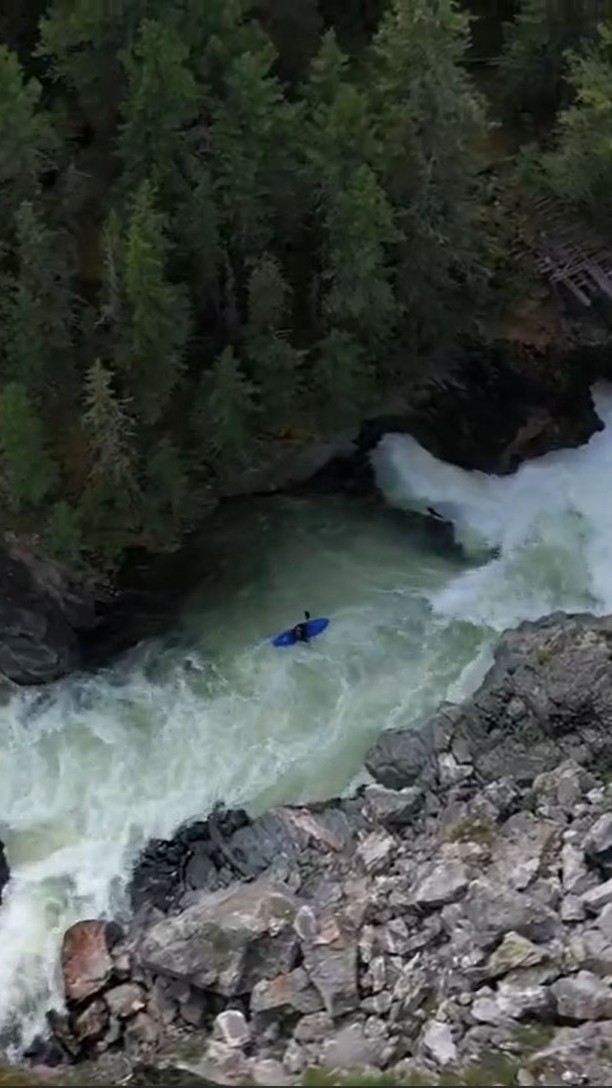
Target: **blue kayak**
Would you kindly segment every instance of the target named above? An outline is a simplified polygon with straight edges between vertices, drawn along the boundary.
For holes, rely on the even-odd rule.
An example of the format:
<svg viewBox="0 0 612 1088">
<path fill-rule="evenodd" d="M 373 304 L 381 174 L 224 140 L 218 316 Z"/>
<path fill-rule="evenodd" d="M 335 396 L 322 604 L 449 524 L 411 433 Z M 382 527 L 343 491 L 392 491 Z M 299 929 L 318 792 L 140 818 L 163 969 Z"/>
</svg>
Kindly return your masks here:
<svg viewBox="0 0 612 1088">
<path fill-rule="evenodd" d="M 305 621 L 309 640 L 322 633 L 328 626 L 330 622 L 328 618 L 316 618 Z M 295 645 L 297 641 L 293 629 L 289 629 L 275 636 L 271 641 L 274 646 L 281 647 L 289 647 Z"/>
</svg>

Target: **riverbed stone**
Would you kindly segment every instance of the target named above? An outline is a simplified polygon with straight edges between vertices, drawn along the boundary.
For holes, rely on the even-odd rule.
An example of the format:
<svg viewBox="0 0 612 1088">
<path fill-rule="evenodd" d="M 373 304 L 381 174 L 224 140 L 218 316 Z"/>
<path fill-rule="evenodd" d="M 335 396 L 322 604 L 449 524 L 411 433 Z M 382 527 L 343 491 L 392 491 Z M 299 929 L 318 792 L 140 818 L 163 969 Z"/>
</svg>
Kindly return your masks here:
<svg viewBox="0 0 612 1088">
<path fill-rule="evenodd" d="M 104 1000 L 99 998 L 93 1001 L 74 1017 L 72 1021 L 72 1030 L 75 1038 L 82 1049 L 89 1049 L 104 1036 L 109 1024 L 109 1010 Z"/>
<path fill-rule="evenodd" d="M 106 987 L 111 978 L 113 970 L 113 963 L 108 945 L 107 923 L 99 920 L 83 920 L 70 927 L 64 935 L 61 954 L 61 963 L 65 994 L 67 1002 L 77 1004 L 98 993 Z"/>
<path fill-rule="evenodd" d="M 284 888 L 264 880 L 259 880 L 247 885 L 239 885 L 210 894 L 201 894 L 193 904 L 180 914 L 163 919 L 152 926 L 145 936 L 141 949 L 141 958 L 145 967 L 154 973 L 185 980 L 196 987 L 230 997 L 249 993 L 259 980 L 292 970 L 297 955 L 298 939 L 293 925 L 297 904 L 294 896 Z"/>
</svg>

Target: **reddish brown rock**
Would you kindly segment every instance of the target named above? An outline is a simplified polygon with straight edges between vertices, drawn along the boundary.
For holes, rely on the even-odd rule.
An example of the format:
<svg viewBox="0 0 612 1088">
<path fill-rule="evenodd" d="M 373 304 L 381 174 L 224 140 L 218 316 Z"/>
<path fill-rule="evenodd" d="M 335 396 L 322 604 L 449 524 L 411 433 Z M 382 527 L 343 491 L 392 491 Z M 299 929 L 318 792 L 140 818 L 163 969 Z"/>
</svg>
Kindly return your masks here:
<svg viewBox="0 0 612 1088">
<path fill-rule="evenodd" d="M 106 986 L 112 976 L 113 964 L 108 948 L 106 923 L 98 920 L 85 920 L 77 923 L 65 933 L 62 947 L 61 962 L 66 1000 L 70 1004 L 77 1004 L 98 993 Z"/>
<path fill-rule="evenodd" d="M 74 1018 L 73 1025 L 74 1037 L 83 1049 L 87 1049 L 103 1037 L 109 1024 L 109 1011 L 103 999 L 96 999 Z"/>
</svg>

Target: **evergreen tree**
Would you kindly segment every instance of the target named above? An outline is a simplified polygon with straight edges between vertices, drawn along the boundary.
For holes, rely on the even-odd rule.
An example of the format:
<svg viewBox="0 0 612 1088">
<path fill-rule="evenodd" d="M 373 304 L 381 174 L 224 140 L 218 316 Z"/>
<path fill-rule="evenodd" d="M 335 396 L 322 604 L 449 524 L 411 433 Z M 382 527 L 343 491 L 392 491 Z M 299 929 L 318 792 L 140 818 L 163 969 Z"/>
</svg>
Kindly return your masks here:
<svg viewBox="0 0 612 1088">
<path fill-rule="evenodd" d="M 289 340 L 289 330 L 291 323 L 289 308 L 290 289 L 282 273 L 279 263 L 269 255 L 264 255 L 251 272 L 248 287 L 248 301 L 247 352 L 253 377 L 257 383 L 266 419 L 275 425 L 288 426 L 296 409 L 300 386 L 299 366 L 301 359 L 300 353 L 293 348 Z"/>
<path fill-rule="evenodd" d="M 84 544 L 81 515 L 79 510 L 64 500 L 60 500 L 54 506 L 44 530 L 44 541 L 47 552 L 55 558 L 76 563 L 80 560 Z"/>
<path fill-rule="evenodd" d="M 145 182 L 136 195 L 127 234 L 124 275 L 129 321 L 129 340 L 123 362 L 126 372 L 126 381 L 137 412 L 145 422 L 155 422 L 163 412 L 182 371 L 184 350 L 188 332 L 188 317 L 184 290 L 167 279 L 166 268 L 168 247 L 163 216 L 155 208 L 153 188 Z"/>
<path fill-rule="evenodd" d="M 123 179 L 129 190 L 149 178 L 160 193 L 172 192 L 182 148 L 182 129 L 194 116 L 198 94 L 196 82 L 188 65 L 189 48 L 173 28 L 152 20 L 144 20 L 133 48 L 123 55 L 129 80 L 124 112 L 125 121 L 120 142 L 120 153 L 125 166 Z"/>
<path fill-rule="evenodd" d="M 452 0 L 394 0 L 375 39 L 372 99 L 377 125 L 379 169 L 387 195 L 393 208 L 398 241 L 396 248 L 396 289 L 404 316 L 404 341 L 413 348 L 428 349 L 445 335 L 452 339 L 470 320 L 480 301 L 480 292 L 485 279 L 482 238 L 479 232 L 478 216 L 481 197 L 477 175 L 476 141 L 484 135 L 484 119 L 480 100 L 473 91 L 461 63 L 468 44 L 468 20 Z"/>
<path fill-rule="evenodd" d="M 320 345 L 314 359 L 314 378 L 313 401 L 316 417 L 327 428 L 334 429 L 340 425 L 345 426 L 355 425 L 363 411 L 371 400 L 375 384 L 373 368 L 362 345 L 347 332 L 333 329 Z"/>
<path fill-rule="evenodd" d="M 73 299 L 65 257 L 66 244 L 45 226 L 39 207 L 24 201 L 16 215 L 16 244 L 15 255 L 18 266 L 14 278 L 9 280 L 1 308 L 4 327 L 4 355 L 1 367 L 7 378 L 18 380 L 27 388 L 29 397 L 40 398 L 44 392 L 56 398 L 66 391 L 65 381 L 69 372 L 68 362 L 72 345 Z"/>
<path fill-rule="evenodd" d="M 273 43 L 278 55 L 278 70 L 281 77 L 296 84 L 306 73 L 310 59 L 316 51 L 322 27 L 322 20 L 318 8 L 317 0 L 302 0 L 298 3 L 293 0 L 256 0 L 254 10 Z"/>
<path fill-rule="evenodd" d="M 181 453 L 170 438 L 164 437 L 155 446 L 147 461 L 146 472 L 146 483 L 143 496 L 144 517 L 145 527 L 158 542 L 158 546 L 163 550 L 174 548 L 180 542 L 181 532 L 188 516 L 190 487 L 188 476 Z"/>
<path fill-rule="evenodd" d="M 0 43 L 0 241 L 10 236 L 13 215 L 24 200 L 32 200 L 38 194 L 40 174 L 52 166 L 56 143 L 48 119 L 40 107 L 41 87 L 34 79 L 26 80 L 16 55 Z"/>
<path fill-rule="evenodd" d="M 46 446 L 41 421 L 29 398 L 25 387 L 18 382 L 11 382 L 3 387 L 0 393 L 0 445 L 10 477 L 12 505 L 18 510 L 24 506 L 39 507 L 58 483 L 57 468 Z"/>
<path fill-rule="evenodd" d="M 583 54 L 573 54 L 570 59 L 569 79 L 575 93 L 575 103 L 562 113 L 559 120 L 556 149 L 543 158 L 546 179 L 557 195 L 574 204 L 596 221 L 598 225 L 608 228 L 612 209 L 612 21 L 600 27 L 597 41 Z"/>
<path fill-rule="evenodd" d="M 372 169 L 364 164 L 356 170 L 345 189 L 337 193 L 335 200 L 328 205 L 326 219 L 328 239 L 324 274 L 327 288 L 324 305 L 327 318 L 332 328 L 342 328 L 351 333 L 363 346 L 372 350 L 380 349 L 392 334 L 397 315 L 387 248 L 394 239 L 393 213 Z"/>
<path fill-rule="evenodd" d="M 216 361 L 211 372 L 202 379 L 200 393 L 194 415 L 194 428 L 197 445 L 212 462 L 217 473 L 222 477 L 247 464 L 253 451 L 253 428 L 255 412 L 253 387 L 244 374 L 233 349 L 228 346 Z"/>
<path fill-rule="evenodd" d="M 507 114 L 514 117 L 522 113 L 532 114 L 537 120 L 551 117 L 567 97 L 567 52 L 589 42 L 594 37 L 598 23 L 607 16 L 608 0 L 520 0 L 517 18 L 507 26 L 506 45 L 501 68 L 504 107 Z"/>
<path fill-rule="evenodd" d="M 90 452 L 91 467 L 90 476 L 93 482 L 101 487 L 106 495 L 111 490 L 118 498 L 120 502 L 133 500 L 138 493 L 136 473 L 136 458 L 134 446 L 135 425 L 128 411 L 128 403 L 118 397 L 113 387 L 113 374 L 98 359 L 87 372 L 85 387 L 85 407 L 83 422 Z"/>
</svg>

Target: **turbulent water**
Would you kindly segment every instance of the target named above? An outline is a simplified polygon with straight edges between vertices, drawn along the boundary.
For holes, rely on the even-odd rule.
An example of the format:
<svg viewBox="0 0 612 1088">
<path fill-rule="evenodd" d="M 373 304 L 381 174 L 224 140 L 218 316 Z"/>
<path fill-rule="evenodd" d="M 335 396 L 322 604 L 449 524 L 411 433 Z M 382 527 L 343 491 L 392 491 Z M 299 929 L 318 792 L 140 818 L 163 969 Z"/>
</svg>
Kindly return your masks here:
<svg viewBox="0 0 612 1088">
<path fill-rule="evenodd" d="M 186 819 L 205 814 L 216 800 L 257 810 L 272 803 L 320 798 L 342 791 L 359 770 L 366 749 L 380 729 L 417 722 L 442 699 L 462 697 L 480 678 L 496 631 L 557 608 L 612 610 L 612 579 L 609 557 L 612 540 L 612 426 L 583 449 L 550 455 L 523 467 L 514 478 L 496 479 L 439 463 L 408 437 L 387 436 L 374 456 L 379 483 L 393 506 L 420 509 L 430 505 L 455 524 L 465 557 L 437 544 L 402 513 L 374 504 L 335 500 L 270 500 L 237 508 L 203 548 L 203 585 L 171 639 L 139 648 L 113 669 L 37 692 L 7 693 L 0 709 L 0 831 L 7 844 L 13 876 L 0 916 L 0 1024 L 7 1038 L 16 1022 L 26 1039 L 35 1031 L 47 1006 L 60 1001 L 56 957 L 62 933 L 75 918 L 122 911 L 129 864 L 148 836 L 168 834 Z M 310 645 L 282 651 L 272 648 L 266 638 L 299 618 L 304 607 L 333 618 L 329 631 Z M 600 390 L 597 404 L 603 419 L 612 423 L 612 394 Z"/>
</svg>

